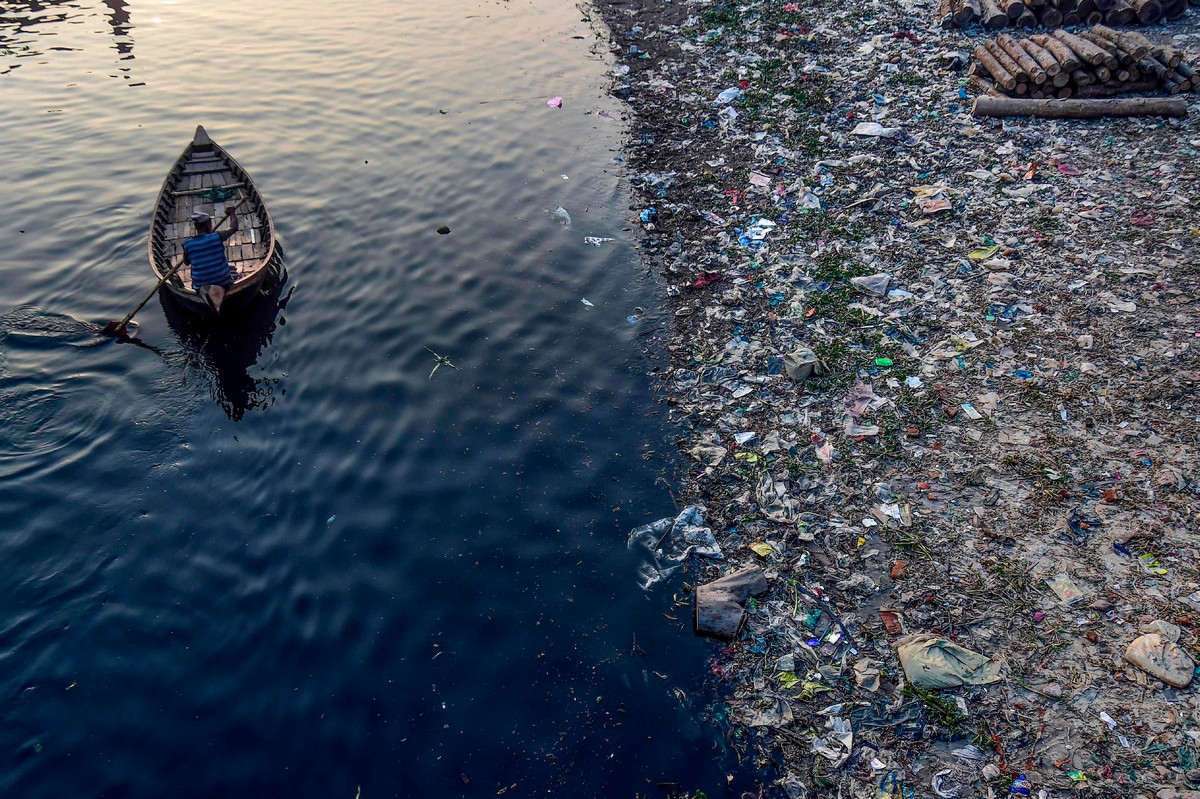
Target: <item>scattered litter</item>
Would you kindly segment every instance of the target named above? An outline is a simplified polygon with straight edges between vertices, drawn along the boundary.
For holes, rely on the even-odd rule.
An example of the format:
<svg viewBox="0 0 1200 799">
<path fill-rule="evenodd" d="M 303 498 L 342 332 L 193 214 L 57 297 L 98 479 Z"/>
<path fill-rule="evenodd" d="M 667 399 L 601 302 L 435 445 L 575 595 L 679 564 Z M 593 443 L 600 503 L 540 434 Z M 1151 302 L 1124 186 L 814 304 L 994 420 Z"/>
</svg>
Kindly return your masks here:
<svg viewBox="0 0 1200 799">
<path fill-rule="evenodd" d="M 853 749 L 853 732 L 849 718 L 831 717 L 826 720 L 826 727 L 828 731 L 825 736 L 814 739 L 811 746 L 811 751 L 824 757 L 831 761 L 831 767 L 836 768 L 841 766 L 848 760 Z"/>
<path fill-rule="evenodd" d="M 600 237 L 588 236 L 584 238 L 584 243 L 591 246 L 599 247 L 604 243 L 613 241 L 616 239 L 609 237 Z"/>
<path fill-rule="evenodd" d="M 1027 797 L 1031 796 L 1031 786 L 1028 780 L 1024 774 L 1019 774 L 1010 785 L 1008 792 L 1009 796 L 1022 797 Z"/>
<path fill-rule="evenodd" d="M 727 455 L 729 451 L 727 448 L 713 445 L 705 445 L 701 444 L 694 447 L 689 451 L 693 458 L 709 466 L 718 466 Z"/>
<path fill-rule="evenodd" d="M 1138 556 L 1138 562 L 1145 573 L 1164 577 L 1169 575 L 1169 570 L 1161 565 L 1157 558 L 1151 554 L 1143 554 Z"/>
<path fill-rule="evenodd" d="M 983 415 L 976 409 L 972 403 L 966 402 L 968 403 L 962 403 L 960 407 L 968 418 L 972 420 L 979 420 L 983 418 Z"/>
<path fill-rule="evenodd" d="M 1124 652 L 1182 682 L 1200 614 L 1200 573 L 1195 564 L 1200 357 L 1200 305 L 1194 265 L 1200 231 L 1194 203 L 1200 143 L 1193 118 L 1057 119 L 973 117 L 975 48 L 997 36 L 985 28 L 939 29 L 938 4 L 740 1 L 596 4 L 612 31 L 619 71 L 612 91 L 628 102 L 628 178 L 637 251 L 664 286 L 665 350 L 653 373 L 681 459 L 679 495 L 704 502 L 704 520 L 728 560 L 648 558 L 650 577 L 673 568 L 682 592 L 751 565 L 763 569 L 769 590 L 745 603 L 735 638 L 705 655 L 720 698 L 707 711 L 738 758 L 779 767 L 763 797 L 1064 796 L 1071 791 L 1125 797 L 1200 786 L 1197 694 L 1163 684 Z M 1144 31 L 1163 55 L 1108 52 L 1121 70 L 1166 74 L 1186 105 L 1196 105 L 1185 71 L 1200 52 L 1200 20 L 1193 12 Z M 1103 13 L 1057 0 L 992 8 L 990 0 L 979 8 L 1017 28 L 1076 12 L 1068 30 L 1084 32 L 1091 14 L 1179 12 L 1177 2 L 1118 2 Z M 1101 77 L 1106 55 L 1085 47 L 1097 61 L 1024 88 L 1044 93 Z M 1045 56 L 1024 43 L 1055 35 L 1053 27 L 1012 37 L 1031 58 Z M 1160 615 L 1184 632 L 1140 627 Z M 972 0 L 946 5 L 975 14 Z M 979 757 L 961 756 L 974 739 Z"/>
<path fill-rule="evenodd" d="M 955 763 L 950 767 L 941 769 L 934 774 L 931 783 L 931 788 L 937 796 L 955 799 L 962 796 L 982 775 L 981 761 L 985 759 L 984 753 L 972 744 L 962 748 L 953 750 L 952 754 L 955 758 Z"/>
</svg>

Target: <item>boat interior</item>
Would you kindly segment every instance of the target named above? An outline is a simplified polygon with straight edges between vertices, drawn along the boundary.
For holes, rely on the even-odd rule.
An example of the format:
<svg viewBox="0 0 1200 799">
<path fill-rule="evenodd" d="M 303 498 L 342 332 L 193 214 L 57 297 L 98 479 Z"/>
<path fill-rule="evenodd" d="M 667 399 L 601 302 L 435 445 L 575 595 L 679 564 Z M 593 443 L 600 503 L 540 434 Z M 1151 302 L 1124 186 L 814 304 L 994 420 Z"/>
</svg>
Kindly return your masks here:
<svg viewBox="0 0 1200 799">
<path fill-rule="evenodd" d="M 214 230 L 224 218 L 226 204 L 239 204 L 247 197 L 248 187 L 229 162 L 216 149 L 198 145 L 192 149 L 179 175 L 169 190 L 174 202 L 160 236 L 165 267 L 168 271 L 183 259 L 182 243 L 196 233 L 191 217 L 197 211 L 209 214 L 213 220 Z M 268 253 L 263 219 L 256 207 L 257 203 L 251 199 L 242 204 L 237 211 L 239 230 L 226 241 L 226 257 L 239 278 L 256 270 Z M 180 283 L 190 290 L 190 269 L 185 263 L 176 274 Z M 229 223 L 218 229 L 228 229 Z"/>
</svg>

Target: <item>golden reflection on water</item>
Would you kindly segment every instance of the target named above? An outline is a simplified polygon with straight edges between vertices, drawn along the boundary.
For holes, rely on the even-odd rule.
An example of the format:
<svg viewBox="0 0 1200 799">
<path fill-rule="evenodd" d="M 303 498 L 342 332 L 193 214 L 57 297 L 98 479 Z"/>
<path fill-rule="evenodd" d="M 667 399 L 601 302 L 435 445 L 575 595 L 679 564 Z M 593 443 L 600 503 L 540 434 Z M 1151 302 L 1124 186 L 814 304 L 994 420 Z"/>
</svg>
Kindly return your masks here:
<svg viewBox="0 0 1200 799">
<path fill-rule="evenodd" d="M 77 40 L 71 26 L 83 28 L 87 39 L 94 39 L 96 32 L 87 29 L 88 20 L 98 15 L 99 9 L 78 2 L 50 0 L 0 0 L 0 76 L 9 73 L 25 65 L 27 59 L 45 58 L 56 52 L 78 52 L 91 42 Z M 132 62 L 134 45 L 129 4 L 123 0 L 102 0 L 107 28 L 102 32 L 111 38 L 111 47 L 118 53 L 115 62 Z M 130 80 L 131 64 L 117 66 L 118 76 Z"/>
</svg>

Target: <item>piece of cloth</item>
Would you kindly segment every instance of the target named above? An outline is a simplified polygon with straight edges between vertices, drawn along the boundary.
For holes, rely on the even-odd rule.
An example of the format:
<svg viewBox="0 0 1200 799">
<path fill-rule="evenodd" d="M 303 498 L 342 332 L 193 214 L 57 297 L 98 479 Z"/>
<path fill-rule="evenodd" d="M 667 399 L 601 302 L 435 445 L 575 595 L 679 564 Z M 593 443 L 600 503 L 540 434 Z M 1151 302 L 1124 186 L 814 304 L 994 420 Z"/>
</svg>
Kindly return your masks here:
<svg viewBox="0 0 1200 799">
<path fill-rule="evenodd" d="M 196 291 L 208 285 L 231 286 L 234 280 L 225 256 L 223 238 L 219 233 L 214 232 L 196 236 L 184 242 L 183 247 L 184 253 L 192 269 L 192 286 Z"/>
<path fill-rule="evenodd" d="M 935 689 L 965 685 L 978 685 L 1000 681 L 1001 664 L 981 654 L 960 646 L 942 637 L 926 633 L 918 633 L 899 640 L 896 644 L 900 661 L 908 681 L 918 688 Z"/>
</svg>

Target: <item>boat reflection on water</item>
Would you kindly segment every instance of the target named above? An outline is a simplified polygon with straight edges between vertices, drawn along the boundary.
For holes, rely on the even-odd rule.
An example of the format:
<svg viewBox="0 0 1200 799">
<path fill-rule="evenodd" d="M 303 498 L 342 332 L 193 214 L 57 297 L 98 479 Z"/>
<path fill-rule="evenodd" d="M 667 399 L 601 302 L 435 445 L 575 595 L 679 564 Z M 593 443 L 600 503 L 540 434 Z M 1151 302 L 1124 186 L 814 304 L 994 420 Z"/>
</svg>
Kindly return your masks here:
<svg viewBox="0 0 1200 799">
<path fill-rule="evenodd" d="M 259 286 L 259 296 L 247 306 L 221 319 L 212 319 L 193 314 L 180 307 L 180 303 L 165 292 L 159 292 L 160 303 L 168 323 L 180 343 L 180 353 L 185 369 L 209 381 L 213 398 L 233 421 L 240 421 L 248 410 L 268 408 L 274 401 L 276 388 L 282 378 L 263 374 L 251 375 L 261 354 L 271 341 L 277 326 L 285 323 L 283 313 L 295 287 L 291 287 L 284 293 L 288 275 L 282 265 L 277 263 Z"/>
</svg>

